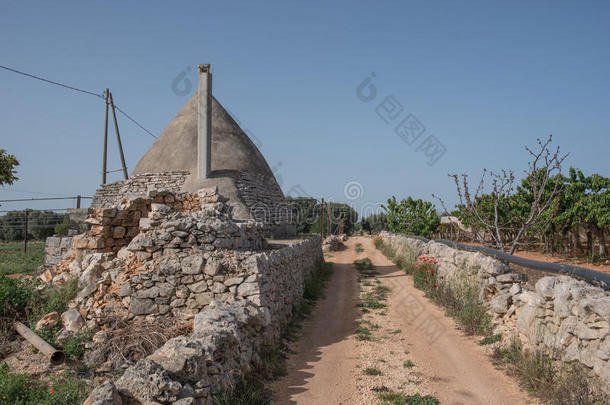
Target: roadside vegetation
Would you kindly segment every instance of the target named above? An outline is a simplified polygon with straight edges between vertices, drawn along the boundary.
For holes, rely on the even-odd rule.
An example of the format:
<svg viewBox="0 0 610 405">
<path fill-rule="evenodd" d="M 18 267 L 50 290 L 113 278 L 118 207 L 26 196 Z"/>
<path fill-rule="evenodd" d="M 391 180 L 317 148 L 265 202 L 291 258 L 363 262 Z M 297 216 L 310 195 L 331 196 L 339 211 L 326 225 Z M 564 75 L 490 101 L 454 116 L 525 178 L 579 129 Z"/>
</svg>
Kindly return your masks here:
<svg viewBox="0 0 610 405">
<path fill-rule="evenodd" d="M 26 274 L 36 274 L 38 269 L 44 263 L 44 242 L 40 241 L 30 241 L 28 244 L 28 252 L 24 253 L 24 246 L 23 242 L 16 242 L 0 243 L 0 275 L 6 275 L 19 273 Z"/>
<path fill-rule="evenodd" d="M 597 404 L 609 404 L 608 397 L 603 393 L 598 378 L 586 378 L 588 372 L 581 364 L 574 364 L 558 366 L 547 353 L 539 351 L 529 351 L 524 349 L 518 339 L 514 338 L 508 346 L 495 345 L 492 360 L 497 366 L 505 368 L 509 375 L 514 376 L 527 391 L 552 405 Z M 437 263 L 433 257 L 421 257 L 414 261 L 412 257 L 400 257 L 379 238 L 375 238 L 375 246 L 408 274 L 412 275 L 415 287 L 425 292 L 426 297 L 446 309 L 448 315 L 454 318 L 460 327 L 467 335 L 482 335 L 479 345 L 493 345 L 503 340 L 501 334 L 492 334 L 491 318 L 486 312 L 486 308 L 479 296 L 476 286 L 454 280 L 451 286 L 438 274 Z"/>
<path fill-rule="evenodd" d="M 47 313 L 54 312 L 60 314 L 68 309 L 68 303 L 78 294 L 78 279 L 60 286 L 43 286 L 38 281 L 24 277 L 14 279 L 0 275 L 0 342 L 5 349 L 18 337 L 11 324 L 15 321 L 20 321 L 34 330 L 37 322 Z M 24 404 L 80 404 L 87 396 L 90 388 L 86 382 L 77 378 L 75 370 L 67 370 L 46 380 L 10 369 L 5 362 L 0 367 L 0 395 L 7 403 Z M 60 318 L 55 326 L 47 329 L 42 328 L 34 331 L 51 345 L 63 349 L 68 359 L 81 360 L 85 350 L 85 344 L 91 340 L 94 330 L 86 331 L 76 334 L 69 334 L 58 342 L 58 334 L 62 327 Z M 3 350 L 0 355 L 3 359 L 8 354 Z"/>
<path fill-rule="evenodd" d="M 607 395 L 603 393 L 601 384 L 595 379 L 587 378 L 589 372 L 580 363 L 557 365 L 550 356 L 540 351 L 531 351 L 524 349 L 518 339 L 513 338 L 508 346 L 495 348 L 492 358 L 495 364 L 506 369 L 509 374 L 515 377 L 528 392 L 553 405 L 602 405 L 610 403 Z"/>
</svg>

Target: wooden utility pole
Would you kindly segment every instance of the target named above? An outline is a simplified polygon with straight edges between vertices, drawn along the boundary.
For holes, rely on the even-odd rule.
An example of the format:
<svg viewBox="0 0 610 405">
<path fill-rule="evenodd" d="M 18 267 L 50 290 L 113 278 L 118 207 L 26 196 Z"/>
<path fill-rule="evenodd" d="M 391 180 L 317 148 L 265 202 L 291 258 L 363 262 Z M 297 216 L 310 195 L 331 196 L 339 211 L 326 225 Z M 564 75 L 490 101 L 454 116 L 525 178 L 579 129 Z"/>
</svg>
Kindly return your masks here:
<svg viewBox="0 0 610 405">
<path fill-rule="evenodd" d="M 330 204 L 327 204 L 327 219 L 328 225 L 327 229 L 328 235 L 332 235 L 331 218 L 331 208 Z"/>
<path fill-rule="evenodd" d="M 112 95 L 109 91 L 109 98 L 113 116 L 115 130 L 117 138 L 118 145 L 122 166 L 124 176 L 127 181 L 128 175 L 122 146 L 117 119 L 116 114 L 115 107 Z"/>
<path fill-rule="evenodd" d="M 105 98 L 106 102 L 105 115 L 104 138 L 103 157 L 102 180 L 102 184 L 106 184 L 107 164 L 107 154 L 108 132 L 108 124 L 109 102 L 110 104 L 109 97 L 110 93 L 108 87 L 105 92 Z"/>
<path fill-rule="evenodd" d="M 28 209 L 26 209 L 24 213 L 24 253 L 27 253 L 28 233 Z"/>
<path fill-rule="evenodd" d="M 324 202 L 324 198 L 322 198 L 321 201 L 321 205 L 320 224 L 320 235 L 322 242 L 324 239 L 324 206 L 325 206 Z"/>
</svg>

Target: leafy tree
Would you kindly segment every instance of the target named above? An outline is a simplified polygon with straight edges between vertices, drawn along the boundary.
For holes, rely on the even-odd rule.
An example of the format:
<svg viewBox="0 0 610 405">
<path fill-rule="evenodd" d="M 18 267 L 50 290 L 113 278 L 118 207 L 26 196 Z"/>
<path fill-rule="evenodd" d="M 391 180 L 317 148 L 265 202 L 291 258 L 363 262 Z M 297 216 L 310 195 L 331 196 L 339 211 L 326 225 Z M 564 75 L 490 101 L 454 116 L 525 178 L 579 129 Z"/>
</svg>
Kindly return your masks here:
<svg viewBox="0 0 610 405">
<path fill-rule="evenodd" d="M 7 153 L 5 149 L 0 149 L 0 186 L 6 184 L 11 185 L 18 179 L 16 176 L 17 171 L 16 171 L 15 167 L 19 165 L 19 163 L 16 158 L 12 155 Z"/>
<path fill-rule="evenodd" d="M 387 206 L 381 206 L 386 212 L 387 221 L 389 230 L 393 232 L 430 237 L 438 230 L 440 220 L 435 209 L 434 205 L 430 202 L 419 199 L 415 200 L 410 197 L 397 202 L 396 197 L 392 196 L 387 202 Z"/>
<path fill-rule="evenodd" d="M 384 230 L 388 230 L 388 222 L 387 217 L 385 213 L 376 213 L 369 216 L 361 220 L 361 226 L 363 231 L 371 233 L 377 233 Z"/>
<path fill-rule="evenodd" d="M 35 239 L 41 240 L 49 236 L 53 235 L 55 226 L 65 221 L 68 215 L 64 214 L 60 214 L 52 211 L 46 211 L 30 210 L 28 214 L 28 237 Z M 0 239 L 7 241 L 24 240 L 25 211 L 11 211 L 0 217 Z"/>
<path fill-rule="evenodd" d="M 298 234 L 304 234 L 313 233 L 311 227 L 318 217 L 320 212 L 320 205 L 315 198 L 303 197 L 291 198 L 293 197 L 286 197 L 286 199 L 289 203 L 291 207 L 293 217 L 296 223 L 296 230 Z"/>
</svg>

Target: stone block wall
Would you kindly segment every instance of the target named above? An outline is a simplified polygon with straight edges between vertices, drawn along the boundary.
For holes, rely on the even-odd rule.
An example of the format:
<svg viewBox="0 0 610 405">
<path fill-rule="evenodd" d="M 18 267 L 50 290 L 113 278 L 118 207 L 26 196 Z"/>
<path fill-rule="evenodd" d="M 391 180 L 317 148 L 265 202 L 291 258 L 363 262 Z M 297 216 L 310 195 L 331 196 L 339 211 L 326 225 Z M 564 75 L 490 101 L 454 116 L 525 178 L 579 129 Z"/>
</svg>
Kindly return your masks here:
<svg viewBox="0 0 610 405">
<path fill-rule="evenodd" d="M 131 315 L 136 316 L 141 306 L 149 316 L 162 316 L 166 310 L 177 317 L 188 313 L 193 320 L 193 335 L 172 338 L 151 355 L 128 368 L 116 384 L 108 382 L 94 390 L 90 397 L 90 401 L 119 397 L 119 404 L 126 404 L 133 399 L 145 403 L 213 405 L 213 395 L 224 392 L 234 386 L 235 379 L 261 362 L 257 352 L 264 346 L 277 343 L 282 325 L 288 320 L 293 308 L 302 298 L 305 282 L 309 279 L 314 263 L 322 257 L 320 237 L 312 237 L 272 250 L 261 252 L 246 251 L 239 255 L 216 256 L 212 258 L 199 255 L 186 256 L 180 259 L 167 258 L 173 262 L 174 274 L 163 276 L 168 263 L 152 269 L 144 278 L 142 273 L 120 283 L 118 291 L 110 287 L 113 277 L 106 269 L 95 284 L 103 284 L 107 278 L 110 282 L 105 298 L 112 294 L 124 295 Z M 121 313 L 112 307 L 102 307 L 109 303 L 107 298 L 91 313 L 100 320 L 107 315 Z M 206 297 L 198 302 L 200 296 Z"/>
<path fill-rule="evenodd" d="M 136 175 L 127 180 L 119 181 L 103 185 L 96 191 L 91 204 L 91 208 L 111 208 L 119 206 L 124 198 L 146 197 L 152 191 L 170 191 L 175 193 L 179 193 L 189 173 L 185 171 L 174 171 L 165 173 L 153 174 L 146 174 Z"/>
<path fill-rule="evenodd" d="M 527 347 L 545 351 L 561 362 L 579 362 L 586 366 L 610 388 L 610 292 L 567 276 L 543 276 L 533 286 L 522 276 L 500 261 L 482 254 L 458 250 L 433 241 L 426 242 L 403 235 L 382 232 L 380 236 L 384 244 L 402 256 L 414 259 L 421 256 L 432 256 L 438 261 L 438 274 L 443 277 L 443 281 L 450 284 L 469 282 L 478 286 L 495 326 L 495 333 L 501 333 L 505 339 L 516 335 Z"/>
<path fill-rule="evenodd" d="M 237 179 L 237 187 L 239 195 L 254 219 L 265 224 L 266 230 L 277 238 L 286 237 L 284 236 L 292 237 L 295 233 L 295 227 L 290 206 L 285 199 L 281 189 L 274 178 L 269 178 L 265 176 L 246 173 L 240 173 Z"/>
<path fill-rule="evenodd" d="M 73 253 L 73 237 L 67 236 L 54 236 L 52 237 L 48 237 L 45 242 L 45 266 L 53 266 L 58 264 L 62 261 L 68 259 Z"/>
</svg>

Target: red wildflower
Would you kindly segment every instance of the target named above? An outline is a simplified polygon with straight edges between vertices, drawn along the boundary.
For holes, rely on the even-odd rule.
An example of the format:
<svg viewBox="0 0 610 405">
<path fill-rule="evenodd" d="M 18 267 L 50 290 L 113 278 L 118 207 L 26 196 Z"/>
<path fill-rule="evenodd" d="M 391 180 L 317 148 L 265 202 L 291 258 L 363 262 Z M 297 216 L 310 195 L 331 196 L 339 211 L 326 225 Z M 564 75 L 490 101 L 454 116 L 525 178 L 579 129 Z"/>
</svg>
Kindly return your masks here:
<svg viewBox="0 0 610 405">
<path fill-rule="evenodd" d="M 435 288 L 438 288 L 438 286 L 439 285 L 435 284 L 434 283 L 433 288 L 437 289 Z"/>
<path fill-rule="evenodd" d="M 427 285 L 428 281 L 428 280 L 424 280 L 424 281 Z"/>
<path fill-rule="evenodd" d="M 52 394 L 56 392 L 55 391 L 53 387 L 52 389 L 48 392 Z"/>
</svg>

